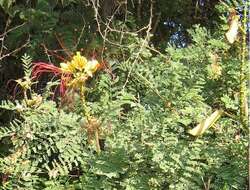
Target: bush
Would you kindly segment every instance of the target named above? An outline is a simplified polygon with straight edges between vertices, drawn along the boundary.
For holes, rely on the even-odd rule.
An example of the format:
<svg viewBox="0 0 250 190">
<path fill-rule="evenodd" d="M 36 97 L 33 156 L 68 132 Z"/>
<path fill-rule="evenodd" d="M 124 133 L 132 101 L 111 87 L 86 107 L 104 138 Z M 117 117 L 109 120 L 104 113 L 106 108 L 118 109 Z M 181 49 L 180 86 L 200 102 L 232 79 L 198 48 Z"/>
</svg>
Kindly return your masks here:
<svg viewBox="0 0 250 190">
<path fill-rule="evenodd" d="M 38 1 L 35 8 L 21 9 L 23 4 L 3 2 L 2 7 L 7 6 L 7 13 L 14 17 L 18 15 L 21 19 L 30 21 L 29 30 L 21 30 L 22 33 L 34 33 L 27 54 L 21 57 L 22 63 L 23 77 L 10 82 L 16 86 L 14 93 L 17 99 L 2 101 L 0 108 L 1 121 L 0 126 L 0 169 L 2 189 L 181 189 L 246 189 L 247 179 L 247 133 L 239 118 L 239 79 L 240 74 L 239 59 L 232 51 L 238 47 L 230 46 L 221 36 L 225 31 L 217 28 L 216 32 L 196 24 L 187 32 L 191 42 L 180 48 L 170 43 L 165 50 L 160 52 L 149 41 L 150 36 L 137 35 L 130 31 L 131 24 L 137 25 L 132 19 L 127 23 L 121 23 L 118 18 L 113 22 L 116 28 L 126 28 L 126 41 L 121 40 L 120 49 L 110 45 L 106 53 L 95 57 L 100 62 L 92 67 L 88 64 L 95 62 L 87 55 L 86 63 L 78 62 L 72 58 L 66 63 L 72 67 L 47 63 L 31 63 L 38 58 L 46 60 L 44 53 L 37 51 L 37 45 L 43 41 L 43 35 L 48 33 L 47 40 L 51 37 L 51 31 L 56 28 L 70 33 L 70 27 L 80 26 L 77 19 L 70 14 L 79 14 L 82 7 L 85 11 L 89 8 L 80 6 L 84 2 L 72 1 L 59 1 L 52 6 L 56 11 L 47 12 L 51 4 L 47 1 Z M 206 120 L 217 109 L 223 110 L 223 115 L 202 135 L 192 136 L 188 131 Z M 116 40 L 120 38 L 119 34 L 109 33 L 106 40 Z M 74 19 L 75 23 L 61 27 L 64 19 Z M 71 35 L 64 35 L 67 44 L 73 45 Z M 59 63 L 55 57 L 50 57 L 55 63 Z M 66 87 L 67 91 L 59 91 L 62 87 Z M 36 32 L 42 26 L 42 33 Z M 88 16 L 96 13 L 89 11 Z M 69 75 L 64 70 L 70 70 Z M 9 39 L 15 41 L 14 36 Z M 95 38 L 93 43 L 99 42 Z M 80 43 L 85 43 L 84 38 Z"/>
</svg>

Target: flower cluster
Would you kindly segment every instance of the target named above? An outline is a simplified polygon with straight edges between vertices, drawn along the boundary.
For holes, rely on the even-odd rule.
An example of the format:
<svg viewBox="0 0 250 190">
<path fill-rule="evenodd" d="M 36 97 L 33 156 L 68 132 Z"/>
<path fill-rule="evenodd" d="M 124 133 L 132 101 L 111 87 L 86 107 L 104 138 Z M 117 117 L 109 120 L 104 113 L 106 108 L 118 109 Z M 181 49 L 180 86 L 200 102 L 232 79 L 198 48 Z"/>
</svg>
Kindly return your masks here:
<svg viewBox="0 0 250 190">
<path fill-rule="evenodd" d="M 34 63 L 33 72 L 32 71 L 33 78 L 38 78 L 41 74 L 46 73 L 52 73 L 56 76 L 60 76 L 61 78 L 60 89 L 60 93 L 62 96 L 65 94 L 67 86 L 68 87 L 73 88 L 77 88 L 81 87 L 85 83 L 88 78 L 93 76 L 93 75 L 97 70 L 100 66 L 100 65 L 97 60 L 88 60 L 78 52 L 73 56 L 72 60 L 65 63 L 61 63 L 59 68 L 56 66 L 51 64 L 42 62 Z"/>
<path fill-rule="evenodd" d="M 66 63 L 61 63 L 60 66 L 63 72 L 68 73 L 76 74 L 78 72 L 84 73 L 88 76 L 92 77 L 93 73 L 99 68 L 99 64 L 97 60 L 92 60 L 88 61 L 84 56 L 81 56 L 80 52 L 77 52 L 75 56 L 72 57 L 74 58 L 70 61 Z"/>
<path fill-rule="evenodd" d="M 88 77 L 92 77 L 99 67 L 99 64 L 97 60 L 90 60 L 88 61 L 85 57 L 80 54 L 80 52 L 77 52 L 75 56 L 73 56 L 72 60 L 65 63 L 61 63 L 60 66 L 63 73 L 72 75 L 72 79 L 67 83 L 67 85 L 73 88 L 78 88 L 82 86 L 88 78 Z"/>
</svg>

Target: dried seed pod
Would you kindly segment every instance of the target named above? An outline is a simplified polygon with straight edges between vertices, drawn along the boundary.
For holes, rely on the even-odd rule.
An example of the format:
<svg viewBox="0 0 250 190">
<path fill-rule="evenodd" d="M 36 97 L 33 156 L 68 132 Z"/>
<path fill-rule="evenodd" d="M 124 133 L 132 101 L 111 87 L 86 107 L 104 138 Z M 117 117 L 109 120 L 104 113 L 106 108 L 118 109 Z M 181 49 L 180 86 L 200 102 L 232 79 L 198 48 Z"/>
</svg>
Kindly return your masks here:
<svg viewBox="0 0 250 190">
<path fill-rule="evenodd" d="M 212 79 L 216 79 L 220 76 L 222 75 L 222 68 L 219 63 L 219 56 L 217 54 L 211 53 L 208 55 L 210 56 L 210 60 L 208 60 L 212 63 L 209 66 L 209 74 L 210 74 Z"/>
<path fill-rule="evenodd" d="M 240 16 L 238 15 L 237 14 L 235 10 L 233 8 L 230 12 L 230 14 L 228 20 L 229 29 L 225 35 L 229 43 L 233 44 L 237 38 L 239 26 L 239 22 Z"/>
<path fill-rule="evenodd" d="M 217 63 L 212 63 L 210 66 L 212 73 L 214 77 L 212 78 L 217 79 L 220 75 L 221 77 L 222 71 L 222 67 Z"/>
<path fill-rule="evenodd" d="M 93 144 L 91 143 L 95 142 L 96 148 L 97 153 L 100 153 L 101 151 L 100 144 L 99 140 L 100 141 L 101 126 L 100 122 L 95 118 L 93 117 L 89 119 L 88 118 L 88 122 L 85 126 L 87 131 L 88 139 L 89 144 Z"/>
</svg>

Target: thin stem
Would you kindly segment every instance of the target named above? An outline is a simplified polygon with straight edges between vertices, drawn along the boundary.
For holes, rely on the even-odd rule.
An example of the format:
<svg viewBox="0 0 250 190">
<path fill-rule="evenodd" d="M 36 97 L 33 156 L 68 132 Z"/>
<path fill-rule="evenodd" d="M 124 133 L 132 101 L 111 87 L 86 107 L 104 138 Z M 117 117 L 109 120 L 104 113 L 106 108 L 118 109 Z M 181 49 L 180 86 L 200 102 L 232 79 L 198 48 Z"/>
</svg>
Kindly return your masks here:
<svg viewBox="0 0 250 190">
<path fill-rule="evenodd" d="M 98 124 L 94 123 L 92 123 L 93 121 L 89 112 L 89 110 L 86 104 L 85 95 L 85 88 L 84 84 L 82 84 L 81 89 L 81 99 L 83 107 L 85 114 L 84 116 L 87 118 L 87 122 L 90 123 L 91 127 L 93 127 L 94 131 L 94 135 L 95 139 L 94 139 L 96 147 L 96 150 L 97 154 L 100 154 L 101 150 L 99 142 L 99 133 Z"/>
<path fill-rule="evenodd" d="M 248 124 L 248 115 L 247 96 L 247 76 L 246 72 L 247 70 L 246 51 L 247 51 L 246 44 L 246 39 L 247 31 L 246 33 L 247 27 L 247 9 L 248 7 L 247 2 L 245 2 L 243 18 L 243 22 L 242 41 L 241 61 L 240 70 L 240 119 L 243 126 L 247 128 Z"/>
<path fill-rule="evenodd" d="M 97 128 L 95 131 L 95 139 L 96 147 L 96 151 L 99 155 L 101 151 L 101 150 L 99 142 L 99 132 Z"/>
<path fill-rule="evenodd" d="M 24 100 L 27 106 L 28 104 L 27 105 L 28 100 L 27 91 L 25 88 L 24 93 Z"/>
<path fill-rule="evenodd" d="M 81 90 L 80 94 L 81 92 L 81 100 L 82 104 L 85 114 L 86 117 L 89 122 L 90 117 L 91 119 L 90 114 L 88 108 L 86 104 L 85 97 L 85 89 L 84 85 L 82 85 Z"/>
</svg>

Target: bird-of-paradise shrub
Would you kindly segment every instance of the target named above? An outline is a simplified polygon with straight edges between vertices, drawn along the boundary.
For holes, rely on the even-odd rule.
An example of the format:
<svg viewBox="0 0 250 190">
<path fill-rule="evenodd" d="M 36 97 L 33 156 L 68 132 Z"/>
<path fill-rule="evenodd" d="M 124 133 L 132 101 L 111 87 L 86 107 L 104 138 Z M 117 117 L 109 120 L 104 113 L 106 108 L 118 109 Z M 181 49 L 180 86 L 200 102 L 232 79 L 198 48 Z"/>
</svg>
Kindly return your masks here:
<svg viewBox="0 0 250 190">
<path fill-rule="evenodd" d="M 66 95 L 67 92 L 71 90 L 80 92 L 80 97 L 84 112 L 84 118 L 85 116 L 87 121 L 86 126 L 88 131 L 92 130 L 94 134 L 94 137 L 96 145 L 96 150 L 99 154 L 100 150 L 99 139 L 99 128 L 92 122 L 96 123 L 96 119 L 90 115 L 89 110 L 86 104 L 85 99 L 85 84 L 88 79 L 93 76 L 96 71 L 100 68 L 100 64 L 97 60 L 93 59 L 89 60 L 86 57 L 82 56 L 80 52 L 76 52 L 70 61 L 60 63 L 60 67 L 48 63 L 40 62 L 34 63 L 32 74 L 34 79 L 38 78 L 41 74 L 46 73 L 52 73 L 56 76 L 60 76 L 60 94 L 62 97 Z"/>
<path fill-rule="evenodd" d="M 209 28 L 195 26 L 189 33 L 192 38 L 187 47 L 179 48 L 171 45 L 161 54 L 151 52 L 150 47 L 141 48 L 144 36 L 127 38 L 127 34 L 123 33 L 122 47 L 115 47 L 115 52 L 106 51 L 104 57 L 110 64 L 114 77 L 108 73 L 95 71 L 88 73 L 88 64 L 75 53 L 76 59 L 71 58 L 56 66 L 46 63 L 33 70 L 33 81 L 25 83 L 24 78 L 18 86 L 28 89 L 27 104 L 23 100 L 14 102 L 9 101 L 0 103 L 1 119 L 8 113 L 16 119 L 10 122 L 5 121 L 4 126 L 0 126 L 0 185 L 5 189 L 139 189 L 246 189 L 247 169 L 247 135 L 242 132 L 242 126 L 239 121 L 239 111 L 239 77 L 240 63 L 238 47 L 241 36 L 240 28 L 237 38 L 232 45 L 223 38 L 229 27 L 222 29 L 219 24 L 215 32 Z M 42 92 L 41 97 L 33 95 L 33 89 L 28 85 L 36 83 L 35 77 L 44 73 L 50 73 L 60 79 L 65 98 L 71 98 L 70 93 L 75 89 L 74 109 L 64 109 L 53 100 L 47 92 L 53 82 L 49 82 L 45 89 L 38 88 Z M 31 54 L 32 60 L 45 60 L 47 53 L 41 57 Z M 59 25 L 63 31 L 70 32 L 66 27 L 71 24 Z M 51 44 L 47 47 L 55 49 L 55 41 L 51 40 Z M 64 39 L 71 41 L 71 37 L 64 35 Z M 44 28 L 38 27 L 39 33 L 44 32 Z M 75 48 L 91 46 L 80 44 Z M 114 41 L 117 42 L 118 36 L 114 36 Z M 80 20 L 74 17 L 78 25 Z M 86 110 L 90 112 L 88 120 Z M 66 12 L 71 7 L 64 7 Z M 57 63 L 53 57 L 51 62 Z M 84 52 L 85 58 L 88 53 Z M 85 111 L 84 105 L 88 107 Z"/>
<path fill-rule="evenodd" d="M 97 60 L 91 59 L 93 60 L 88 60 L 78 52 L 73 56 L 72 60 L 68 61 L 65 63 L 60 63 L 60 67 L 58 67 L 52 64 L 42 62 L 38 62 L 34 63 L 33 72 L 32 71 L 33 78 L 38 78 L 41 74 L 46 73 L 52 73 L 56 76 L 60 76 L 60 92 L 61 96 L 65 95 L 65 93 L 67 88 L 80 89 L 84 88 L 85 83 L 88 78 L 93 76 L 93 75 L 97 70 L 100 66 L 100 65 Z"/>
</svg>

